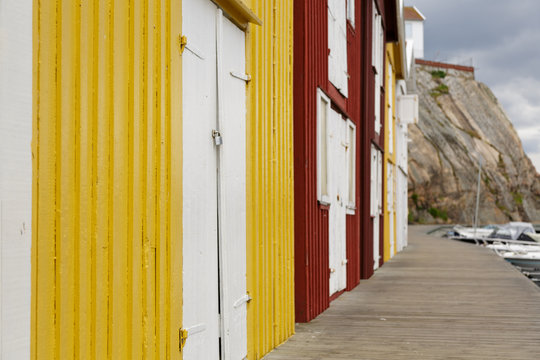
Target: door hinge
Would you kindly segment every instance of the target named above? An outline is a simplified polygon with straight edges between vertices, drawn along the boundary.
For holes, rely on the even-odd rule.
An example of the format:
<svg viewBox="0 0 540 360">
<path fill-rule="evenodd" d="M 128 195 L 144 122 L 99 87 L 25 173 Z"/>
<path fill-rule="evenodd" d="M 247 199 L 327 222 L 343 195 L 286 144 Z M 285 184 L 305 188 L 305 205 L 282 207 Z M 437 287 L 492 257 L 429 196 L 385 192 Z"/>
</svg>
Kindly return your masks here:
<svg viewBox="0 0 540 360">
<path fill-rule="evenodd" d="M 187 329 L 180 328 L 179 331 L 179 351 L 182 352 L 188 337 L 188 333 Z"/>
<path fill-rule="evenodd" d="M 179 38 L 180 50 L 180 54 L 183 54 L 183 52 L 187 44 L 187 37 L 184 35 L 180 35 Z"/>
</svg>

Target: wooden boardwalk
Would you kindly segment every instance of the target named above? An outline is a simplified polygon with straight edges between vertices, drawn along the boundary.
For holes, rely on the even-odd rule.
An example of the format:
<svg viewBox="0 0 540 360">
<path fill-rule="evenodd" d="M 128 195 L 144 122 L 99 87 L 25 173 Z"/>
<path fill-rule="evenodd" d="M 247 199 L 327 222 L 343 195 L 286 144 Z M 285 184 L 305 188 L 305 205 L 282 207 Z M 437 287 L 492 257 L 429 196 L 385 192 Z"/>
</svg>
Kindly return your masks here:
<svg viewBox="0 0 540 360">
<path fill-rule="evenodd" d="M 333 302 L 328 310 L 308 324 L 297 324 L 296 335 L 264 358 L 268 360 L 279 359 L 409 359 L 540 359 L 540 289 L 510 265 L 487 249 L 446 239 L 426 235 L 427 227 L 411 227 L 408 247 L 377 271 L 371 279 L 364 281 L 353 291 L 344 294 Z"/>
</svg>

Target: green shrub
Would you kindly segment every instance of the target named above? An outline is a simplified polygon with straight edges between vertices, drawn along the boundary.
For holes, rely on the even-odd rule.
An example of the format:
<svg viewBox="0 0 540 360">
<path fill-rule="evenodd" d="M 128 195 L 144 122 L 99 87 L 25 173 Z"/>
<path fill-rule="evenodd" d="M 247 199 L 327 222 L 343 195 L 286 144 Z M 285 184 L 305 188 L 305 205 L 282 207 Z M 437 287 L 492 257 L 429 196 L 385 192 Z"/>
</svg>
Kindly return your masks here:
<svg viewBox="0 0 540 360">
<path fill-rule="evenodd" d="M 437 87 L 433 88 L 431 92 L 430 93 L 431 96 L 436 99 L 439 96 L 445 94 L 449 94 L 449 89 L 447 85 L 440 83 Z"/>
<path fill-rule="evenodd" d="M 495 203 L 498 209 L 499 208 L 503 213 L 507 213 L 509 212 L 507 208 L 502 204 L 501 204 L 499 200 L 497 199 Z"/>
<path fill-rule="evenodd" d="M 447 85 L 444 84 L 440 84 L 435 88 L 433 90 L 440 93 L 441 94 L 447 94 L 449 93 L 449 89 Z"/>
<path fill-rule="evenodd" d="M 428 211 L 433 218 L 440 218 L 445 221 L 449 220 L 448 219 L 447 211 L 445 210 L 440 210 L 436 208 L 432 207 L 431 206 Z"/>
<path fill-rule="evenodd" d="M 413 202 L 416 207 L 417 209 L 418 207 L 418 199 L 419 197 L 417 193 L 413 193 L 411 196 L 411 198 Z"/>
<path fill-rule="evenodd" d="M 513 197 L 514 201 L 517 205 L 522 205 L 523 203 L 523 195 L 518 192 L 512 192 Z"/>
<path fill-rule="evenodd" d="M 446 210 L 441 210 L 439 213 L 439 217 L 445 221 L 449 220 L 448 219 L 448 215 Z"/>
<path fill-rule="evenodd" d="M 432 78 L 437 79 L 443 79 L 447 75 L 446 72 L 445 72 L 441 70 L 435 70 L 431 72 Z"/>
</svg>

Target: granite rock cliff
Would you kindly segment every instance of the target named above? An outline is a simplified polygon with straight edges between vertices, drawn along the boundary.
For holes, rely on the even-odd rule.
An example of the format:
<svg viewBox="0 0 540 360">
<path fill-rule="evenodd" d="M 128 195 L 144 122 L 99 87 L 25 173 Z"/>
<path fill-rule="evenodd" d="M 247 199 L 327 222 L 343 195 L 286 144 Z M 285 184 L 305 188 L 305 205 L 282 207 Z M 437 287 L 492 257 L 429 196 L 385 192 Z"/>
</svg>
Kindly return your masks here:
<svg viewBox="0 0 540 360">
<path fill-rule="evenodd" d="M 417 64 L 409 88 L 419 95 L 419 124 L 409 126 L 409 213 L 409 221 L 425 223 L 443 222 L 469 224 L 473 222 L 478 172 L 478 162 L 482 163 L 479 223 L 503 223 L 509 221 L 540 221 L 540 176 L 525 153 L 518 135 L 497 99 L 486 85 L 475 81 L 473 72 Z"/>
</svg>

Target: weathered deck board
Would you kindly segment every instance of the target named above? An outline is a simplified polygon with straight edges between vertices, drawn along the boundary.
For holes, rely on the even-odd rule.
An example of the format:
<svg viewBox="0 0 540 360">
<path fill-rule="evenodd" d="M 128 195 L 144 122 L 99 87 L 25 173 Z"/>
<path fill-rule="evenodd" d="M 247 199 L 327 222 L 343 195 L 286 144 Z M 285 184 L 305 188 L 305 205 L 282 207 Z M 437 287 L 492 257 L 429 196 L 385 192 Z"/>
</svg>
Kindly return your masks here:
<svg viewBox="0 0 540 360">
<path fill-rule="evenodd" d="M 296 335 L 264 358 L 268 360 L 279 359 L 533 359 L 540 359 L 540 289 L 505 261 L 486 249 L 450 240 L 426 235 L 427 227 L 410 227 L 409 247 L 377 271 L 371 279 L 364 281 L 352 292 L 344 294 L 332 303 L 330 308 L 309 324 L 297 324 Z"/>
</svg>

